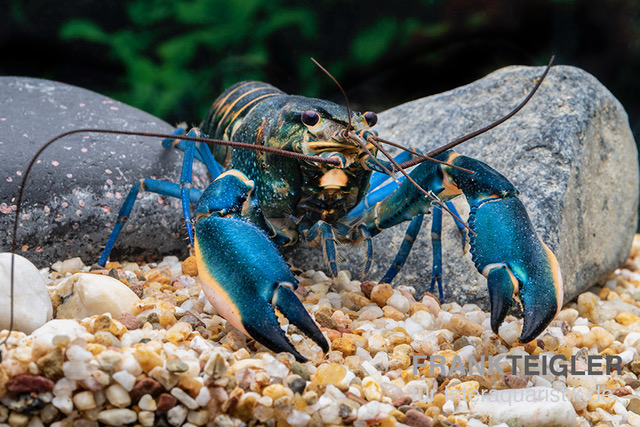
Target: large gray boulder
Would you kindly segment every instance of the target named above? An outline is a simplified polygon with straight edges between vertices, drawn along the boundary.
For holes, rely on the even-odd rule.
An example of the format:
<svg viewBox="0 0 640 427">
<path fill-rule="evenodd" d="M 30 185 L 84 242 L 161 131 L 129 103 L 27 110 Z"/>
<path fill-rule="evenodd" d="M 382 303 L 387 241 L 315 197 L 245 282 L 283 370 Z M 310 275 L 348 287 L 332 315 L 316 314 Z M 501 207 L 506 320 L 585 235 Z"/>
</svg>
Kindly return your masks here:
<svg viewBox="0 0 640 427">
<path fill-rule="evenodd" d="M 557 255 L 563 276 L 566 302 L 582 291 L 603 280 L 627 258 L 636 227 L 639 195 L 637 150 L 624 109 L 611 93 L 591 75 L 579 69 L 567 66 L 555 66 L 531 101 L 516 115 L 504 124 L 456 148 L 458 152 L 484 161 L 510 179 L 521 192 L 521 198 L 539 235 Z M 427 152 L 490 123 L 508 112 L 523 100 L 545 68 L 511 66 L 497 71 L 478 81 L 451 91 L 404 104 L 380 114 L 378 129 L 380 136 Z M 458 233 L 451 218 L 445 214 L 443 236 L 445 301 L 472 302 L 488 307 L 486 280 L 475 269 L 469 253 L 463 254 Z M 429 289 L 431 274 L 430 220 L 425 220 L 421 234 L 406 264 L 394 283 L 414 285 L 420 293 Z M 398 226 L 375 237 L 374 255 L 376 262 L 368 278 L 378 281 L 392 262 L 407 226 Z M 290 262 L 299 267 L 327 269 L 320 255 L 308 248 L 289 253 Z M 362 251 L 341 246 L 338 251 L 348 259 L 341 264 L 357 274 L 362 261 Z M 466 219 L 469 207 L 460 197 L 456 203 Z"/>
<path fill-rule="evenodd" d="M 41 267 L 56 261 L 78 256 L 87 264 L 96 262 L 108 238 L 120 208 L 131 186 L 139 179 L 152 177 L 178 182 L 182 157 L 176 150 L 164 150 L 158 139 L 93 133 L 72 135 L 58 141 L 42 153 L 28 178 L 18 233 L 17 252 Z M 18 188 L 30 160 L 46 141 L 66 131 L 83 128 L 101 128 L 171 133 L 174 127 L 144 112 L 88 90 L 52 81 L 20 77 L 0 77 L 0 150 L 2 161 L 0 165 L 0 228 L 5 231 L 0 236 L 0 251 L 10 251 Z M 187 253 L 184 223 L 176 202 L 148 193 L 139 196 L 129 221 L 116 245 L 116 256 L 151 254 Z M 201 188 L 206 175 L 202 167 L 197 167 L 195 181 Z"/>
</svg>

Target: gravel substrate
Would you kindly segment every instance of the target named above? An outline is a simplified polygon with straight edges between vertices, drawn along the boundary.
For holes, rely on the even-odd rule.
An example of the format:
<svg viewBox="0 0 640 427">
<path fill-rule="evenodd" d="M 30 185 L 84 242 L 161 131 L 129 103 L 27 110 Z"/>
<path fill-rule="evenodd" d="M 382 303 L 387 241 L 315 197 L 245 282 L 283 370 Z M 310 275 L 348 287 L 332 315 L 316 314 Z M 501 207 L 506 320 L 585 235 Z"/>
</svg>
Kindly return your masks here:
<svg viewBox="0 0 640 427">
<path fill-rule="evenodd" d="M 281 324 L 300 352 L 310 360 L 299 364 L 289 353 L 274 354 L 236 330 L 214 312 L 197 283 L 193 259 L 181 262 L 170 256 L 158 264 L 112 263 L 91 274 L 115 277 L 140 297 L 129 310 L 116 316 L 96 315 L 74 320 L 55 320 L 29 335 L 14 331 L 5 346 L 0 346 L 0 426 L 95 426 L 99 425 L 232 426 L 248 425 L 289 426 L 323 425 L 438 426 L 529 425 L 640 426 L 640 241 L 637 234 L 628 262 L 604 284 L 580 295 L 576 302 L 569 303 L 536 342 L 517 344 L 522 321 L 509 315 L 497 336 L 491 331 L 489 315 L 474 305 L 442 304 L 428 294 L 416 302 L 413 287 L 381 285 L 353 280 L 343 271 L 332 281 L 322 271 L 301 273 L 298 294 L 331 343 L 331 351 L 325 356 L 317 345 L 280 317 Z M 523 374 L 525 357 L 517 362 L 518 370 L 513 373 L 511 359 L 497 362 L 504 375 L 493 370 L 467 373 L 467 359 L 501 355 L 574 356 L 575 369 L 587 370 L 590 355 L 619 355 L 623 370 L 590 375 L 541 373 L 535 376 Z M 56 314 L 80 312 L 83 301 L 70 302 L 69 279 L 74 273 L 92 270 L 74 258 L 43 269 Z M 418 356 L 443 356 L 447 368 L 415 367 L 413 357 Z M 456 360 L 463 360 L 462 370 L 455 366 Z M 514 392 L 527 388 L 529 395 Z M 2 330 L 0 340 L 8 334 Z"/>
</svg>

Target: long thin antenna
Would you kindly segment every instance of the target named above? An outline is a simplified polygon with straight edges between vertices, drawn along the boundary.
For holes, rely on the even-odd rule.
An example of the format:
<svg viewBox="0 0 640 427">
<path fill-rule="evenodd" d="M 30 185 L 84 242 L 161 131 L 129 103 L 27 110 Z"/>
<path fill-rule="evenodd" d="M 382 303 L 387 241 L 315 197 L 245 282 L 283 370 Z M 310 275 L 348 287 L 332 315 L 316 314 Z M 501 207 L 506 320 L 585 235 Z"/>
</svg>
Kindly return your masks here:
<svg viewBox="0 0 640 427">
<path fill-rule="evenodd" d="M 494 122 L 478 130 L 461 137 L 445 145 L 426 154 L 427 157 L 434 157 L 446 151 L 496 127 L 509 119 L 522 109 L 529 101 L 541 85 L 548 73 L 556 55 L 552 55 L 548 64 L 544 72 L 532 90 L 523 101 L 508 114 Z M 424 159 L 416 158 L 400 164 L 401 168 L 409 168 L 425 161 Z"/>
<path fill-rule="evenodd" d="M 338 87 L 342 93 L 344 97 L 347 110 L 348 120 L 347 129 L 346 127 L 345 134 L 348 136 L 351 129 L 351 112 L 348 99 L 346 93 L 335 77 L 321 65 L 314 58 L 310 58 L 315 64 L 333 80 Z"/>
</svg>

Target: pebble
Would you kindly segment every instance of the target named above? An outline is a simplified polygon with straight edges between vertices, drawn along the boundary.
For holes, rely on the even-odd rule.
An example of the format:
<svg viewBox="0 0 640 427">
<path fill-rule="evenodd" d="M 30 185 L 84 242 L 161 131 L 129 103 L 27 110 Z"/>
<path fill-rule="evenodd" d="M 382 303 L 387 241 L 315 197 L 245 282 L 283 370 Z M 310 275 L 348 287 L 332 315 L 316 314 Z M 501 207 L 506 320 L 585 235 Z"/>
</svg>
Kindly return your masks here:
<svg viewBox="0 0 640 427">
<path fill-rule="evenodd" d="M 29 334 L 51 320 L 53 315 L 53 307 L 48 293 L 46 284 L 39 271 L 30 261 L 19 255 L 14 255 L 14 296 L 13 307 L 14 313 L 13 329 Z M 10 297 L 12 253 L 0 253 L 0 307 L 10 307 Z M 9 309 L 2 309 L 0 313 L 0 330 L 9 328 L 11 321 Z"/>
<path fill-rule="evenodd" d="M 98 420 L 103 423 L 108 425 L 115 426 L 120 426 L 133 423 L 138 419 L 137 413 L 132 410 L 128 409 L 107 409 L 109 410 L 104 410 L 98 413 Z"/>
<path fill-rule="evenodd" d="M 56 292 L 64 301 L 57 309 L 57 317 L 67 319 L 82 318 L 110 313 L 113 318 L 119 318 L 124 313 L 136 313 L 136 304 L 141 300 L 131 289 L 118 280 L 108 276 L 84 273 L 77 273 L 57 286 Z"/>
<path fill-rule="evenodd" d="M 414 409 L 409 409 L 405 414 L 405 419 L 404 423 L 412 427 L 432 427 L 433 423 L 431 419 L 419 411 Z"/>
<path fill-rule="evenodd" d="M 174 426 L 181 426 L 185 420 L 188 414 L 188 409 L 181 405 L 177 405 L 168 410 L 167 415 L 167 419 L 170 424 Z"/>
<path fill-rule="evenodd" d="M 470 303 L 462 307 L 452 302 L 441 306 L 429 294 L 416 303 L 410 287 L 394 290 L 380 285 L 364 286 L 343 274 L 340 286 L 316 272 L 314 288 L 301 293 L 311 300 L 305 303 L 331 340 L 331 353 L 302 364 L 286 353 L 275 355 L 258 346 L 257 350 L 222 318 L 205 313 L 200 287 L 177 279 L 180 263 L 170 262 L 148 274 L 150 266 L 134 266 L 154 281 L 141 287 L 145 298 L 135 305 L 138 316 L 123 314 L 116 321 L 111 315 L 97 314 L 78 320 L 51 320 L 33 339 L 29 338 L 17 347 L 0 366 L 0 390 L 33 392 L 42 395 L 40 415 L 43 423 L 54 424 L 75 411 L 86 413 L 104 424 L 132 414 L 109 411 L 136 409 L 136 422 L 142 425 L 205 425 L 213 419 L 225 423 L 259 421 L 267 424 L 272 420 L 295 426 L 317 423 L 362 426 L 366 424 L 424 426 L 454 424 L 472 426 L 536 420 L 565 426 L 570 418 L 595 423 L 633 421 L 640 408 L 640 387 L 632 387 L 640 373 L 640 360 L 635 343 L 640 341 L 640 328 L 636 329 L 633 310 L 606 316 L 604 323 L 592 324 L 603 299 L 621 291 L 618 284 L 583 298 L 576 306 L 563 309 L 560 316 L 537 341 L 523 346 L 516 342 L 522 322 L 509 316 L 501 328 L 502 342 L 490 329 L 489 315 Z M 544 354 L 577 354 L 580 367 L 587 355 L 603 353 L 620 355 L 625 366 L 622 376 L 612 373 L 608 376 L 572 375 L 557 377 L 548 374 L 529 377 L 521 374 L 429 377 L 424 367 L 416 377 L 412 368 L 414 354 L 443 355 L 450 365 L 455 355 L 464 360 L 482 355 L 511 354 Z M 612 391 L 616 401 L 608 403 L 591 403 L 575 398 L 561 406 L 539 399 L 506 412 L 499 408 L 505 405 L 481 398 L 477 403 L 470 395 L 486 389 L 500 397 L 503 391 L 563 390 L 570 386 L 583 390 L 604 386 Z M 306 338 L 296 332 L 289 334 L 296 345 L 306 349 L 305 354 L 322 354 Z M 25 394 L 21 404 L 40 401 Z M 211 418 L 211 407 L 226 414 Z M 84 419 L 81 426 L 96 425 L 94 420 Z M 363 288 L 369 292 L 370 300 L 360 293 Z M 423 393 L 438 393 L 430 400 Z M 181 313 L 179 307 L 188 307 L 190 311 Z M 570 343 L 585 347 L 572 349 Z M 128 277 L 135 281 L 141 273 Z M 445 399 L 445 390 L 453 395 Z"/>
<path fill-rule="evenodd" d="M 514 390 L 495 390 L 490 394 L 482 396 L 478 399 L 471 402 L 470 407 L 473 411 L 488 417 L 493 424 L 505 423 L 524 427 L 545 426 L 576 426 L 576 413 L 571 403 L 563 398 L 559 391 L 546 387 L 532 387 L 516 391 L 523 394 L 518 398 L 520 402 L 526 402 L 526 405 L 516 404 Z"/>
</svg>

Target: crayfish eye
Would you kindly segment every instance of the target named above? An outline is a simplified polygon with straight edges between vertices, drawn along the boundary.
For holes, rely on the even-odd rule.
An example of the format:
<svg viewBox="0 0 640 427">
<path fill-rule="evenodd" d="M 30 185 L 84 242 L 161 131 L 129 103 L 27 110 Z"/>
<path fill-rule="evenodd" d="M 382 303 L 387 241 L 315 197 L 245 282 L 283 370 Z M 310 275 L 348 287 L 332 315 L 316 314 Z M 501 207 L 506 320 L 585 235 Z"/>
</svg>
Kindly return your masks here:
<svg viewBox="0 0 640 427">
<path fill-rule="evenodd" d="M 302 113 L 301 118 L 302 123 L 306 125 L 307 126 L 315 126 L 320 120 L 320 115 L 316 112 L 312 110 L 309 110 Z"/>
<path fill-rule="evenodd" d="M 363 116 L 365 120 L 369 127 L 371 127 L 375 126 L 378 120 L 376 113 L 370 111 L 364 113 Z"/>
</svg>

